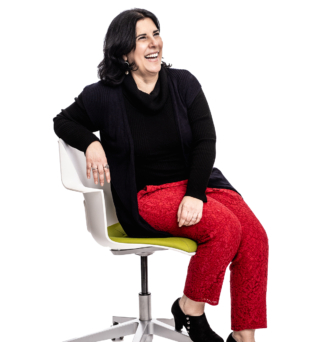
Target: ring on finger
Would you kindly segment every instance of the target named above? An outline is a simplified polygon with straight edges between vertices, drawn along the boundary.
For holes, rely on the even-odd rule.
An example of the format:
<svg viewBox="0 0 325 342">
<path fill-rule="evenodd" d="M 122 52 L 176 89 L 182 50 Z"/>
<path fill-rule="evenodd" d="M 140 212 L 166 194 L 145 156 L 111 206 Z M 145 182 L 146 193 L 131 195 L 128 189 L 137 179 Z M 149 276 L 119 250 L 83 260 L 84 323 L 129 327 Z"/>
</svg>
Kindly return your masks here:
<svg viewBox="0 0 325 342">
<path fill-rule="evenodd" d="M 185 222 L 184 224 L 188 225 L 192 225 L 191 224 L 193 220 L 193 219 L 190 220 Z"/>
<path fill-rule="evenodd" d="M 191 220 L 192 221 L 196 221 L 198 216 L 197 214 L 194 218 L 194 215 Z"/>
</svg>

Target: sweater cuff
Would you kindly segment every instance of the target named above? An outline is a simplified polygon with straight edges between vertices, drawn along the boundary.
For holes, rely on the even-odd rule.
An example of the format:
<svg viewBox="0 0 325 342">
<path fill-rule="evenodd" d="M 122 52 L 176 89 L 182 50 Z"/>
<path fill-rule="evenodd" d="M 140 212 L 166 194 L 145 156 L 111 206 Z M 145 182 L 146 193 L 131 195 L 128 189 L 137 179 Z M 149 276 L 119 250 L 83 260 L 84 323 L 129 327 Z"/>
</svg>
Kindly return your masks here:
<svg viewBox="0 0 325 342">
<path fill-rule="evenodd" d="M 190 196 L 201 200 L 205 203 L 207 203 L 207 198 L 205 193 L 201 194 L 203 193 L 196 193 L 195 191 L 187 190 L 184 196 Z"/>
</svg>

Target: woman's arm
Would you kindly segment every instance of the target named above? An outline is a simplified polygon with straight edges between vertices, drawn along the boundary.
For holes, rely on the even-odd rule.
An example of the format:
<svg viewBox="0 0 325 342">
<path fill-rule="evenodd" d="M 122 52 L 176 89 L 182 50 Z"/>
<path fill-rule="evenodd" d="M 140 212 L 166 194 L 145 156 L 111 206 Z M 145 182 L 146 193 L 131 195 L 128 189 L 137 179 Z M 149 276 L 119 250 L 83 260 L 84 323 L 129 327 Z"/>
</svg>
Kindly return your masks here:
<svg viewBox="0 0 325 342">
<path fill-rule="evenodd" d="M 188 114 L 193 136 L 193 149 L 188 180 L 187 189 L 185 196 L 191 196 L 200 199 L 204 202 L 208 202 L 205 193 L 215 160 L 216 154 L 216 135 L 213 121 L 207 100 L 202 89 L 201 89 L 188 110 Z"/>
<path fill-rule="evenodd" d="M 54 130 L 57 136 L 62 139 L 68 144 L 73 147 L 85 153 L 88 147 L 92 142 L 101 140 L 95 135 L 91 132 L 97 132 L 100 128 L 94 126 L 84 107 L 82 99 L 82 92 L 70 106 L 65 109 L 61 110 L 60 114 L 53 118 L 54 124 Z"/>
</svg>

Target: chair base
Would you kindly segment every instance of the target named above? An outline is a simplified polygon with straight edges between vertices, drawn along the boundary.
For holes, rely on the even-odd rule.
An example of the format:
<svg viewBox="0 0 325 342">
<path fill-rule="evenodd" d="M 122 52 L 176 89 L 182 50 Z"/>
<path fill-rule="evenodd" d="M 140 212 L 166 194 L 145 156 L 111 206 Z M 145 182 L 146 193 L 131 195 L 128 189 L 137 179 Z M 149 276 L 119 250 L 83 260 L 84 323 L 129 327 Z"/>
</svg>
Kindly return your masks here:
<svg viewBox="0 0 325 342">
<path fill-rule="evenodd" d="M 108 329 L 92 334 L 83 337 L 71 339 L 64 342 L 94 342 L 112 339 L 114 341 L 122 341 L 124 336 L 134 335 L 133 342 L 152 342 L 153 336 L 155 335 L 175 341 L 184 342 L 192 342 L 187 332 L 175 330 L 175 323 L 174 318 L 168 319 L 161 318 L 159 319 L 153 319 L 151 315 L 151 294 L 148 290 L 148 274 L 147 257 L 155 252 L 157 247 L 150 247 L 150 251 L 148 248 L 139 250 L 129 250 L 125 251 L 111 250 L 115 254 L 122 254 L 137 253 L 141 258 L 141 286 L 142 290 L 139 294 L 139 318 L 129 317 L 113 316 L 113 325 Z"/>
<path fill-rule="evenodd" d="M 169 339 L 174 341 L 185 342 L 191 342 L 190 338 L 186 332 L 175 330 L 174 323 L 174 319 L 153 319 L 144 321 L 133 317 L 123 317 L 113 316 L 113 325 L 115 321 L 119 324 L 114 325 L 109 329 L 92 334 L 82 337 L 65 341 L 68 342 L 96 342 L 111 339 L 115 339 L 115 341 L 122 341 L 124 336 L 133 335 L 134 333 L 133 342 L 151 342 L 154 335 Z"/>
<path fill-rule="evenodd" d="M 115 341 L 123 341 L 123 336 L 134 335 L 133 342 L 152 342 L 154 335 L 169 339 L 174 341 L 185 342 L 192 342 L 187 332 L 179 331 L 175 330 L 175 325 L 174 318 L 168 319 L 163 318 L 155 319 L 151 319 L 151 292 L 144 293 L 139 293 L 139 312 L 140 318 L 132 317 L 113 316 L 113 325 L 108 329 L 92 334 L 83 337 L 71 339 L 64 342 L 94 342 L 112 339 Z"/>
</svg>

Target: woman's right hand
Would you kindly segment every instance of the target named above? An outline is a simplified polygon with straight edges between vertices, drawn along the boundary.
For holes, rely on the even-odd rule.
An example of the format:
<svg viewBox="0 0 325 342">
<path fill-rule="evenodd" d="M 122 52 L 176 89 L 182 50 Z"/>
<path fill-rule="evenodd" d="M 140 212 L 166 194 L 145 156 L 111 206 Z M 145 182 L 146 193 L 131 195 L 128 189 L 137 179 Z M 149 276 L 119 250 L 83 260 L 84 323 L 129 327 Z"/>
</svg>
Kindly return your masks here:
<svg viewBox="0 0 325 342">
<path fill-rule="evenodd" d="M 93 141 L 88 147 L 86 151 L 86 160 L 87 174 L 87 178 L 90 179 L 91 175 L 91 171 L 93 171 L 93 175 L 95 184 L 98 184 L 98 172 L 101 186 L 105 185 L 104 184 L 104 179 L 106 174 L 106 179 L 109 184 L 111 178 L 109 169 L 104 167 L 107 163 L 106 155 L 104 149 L 99 141 Z M 92 168 L 96 168 L 96 170 L 92 170 Z"/>
</svg>

